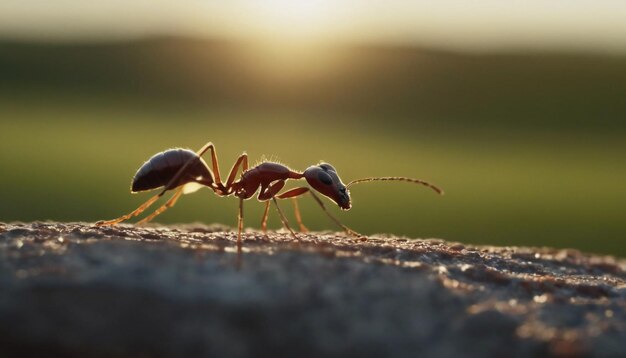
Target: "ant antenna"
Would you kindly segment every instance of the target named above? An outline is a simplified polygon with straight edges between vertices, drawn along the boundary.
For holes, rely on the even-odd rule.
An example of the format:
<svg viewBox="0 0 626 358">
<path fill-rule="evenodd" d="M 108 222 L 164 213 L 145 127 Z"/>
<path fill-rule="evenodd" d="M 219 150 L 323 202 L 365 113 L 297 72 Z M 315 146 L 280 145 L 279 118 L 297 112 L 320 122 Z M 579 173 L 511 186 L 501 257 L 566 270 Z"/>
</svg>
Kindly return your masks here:
<svg viewBox="0 0 626 358">
<path fill-rule="evenodd" d="M 439 194 L 444 196 L 444 190 L 432 184 L 422 180 L 412 178 L 404 177 L 368 177 L 370 178 L 365 178 L 351 181 L 345 186 L 349 187 L 354 184 L 365 182 L 378 181 L 404 181 L 422 185 L 426 186 L 430 188 Z"/>
</svg>

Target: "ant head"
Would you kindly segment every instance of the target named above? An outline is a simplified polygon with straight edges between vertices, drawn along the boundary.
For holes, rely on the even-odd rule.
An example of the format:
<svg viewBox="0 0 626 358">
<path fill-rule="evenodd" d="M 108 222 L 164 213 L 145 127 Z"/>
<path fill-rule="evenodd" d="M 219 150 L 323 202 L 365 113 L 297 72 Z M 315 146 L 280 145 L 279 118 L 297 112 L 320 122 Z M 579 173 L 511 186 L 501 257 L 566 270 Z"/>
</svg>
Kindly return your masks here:
<svg viewBox="0 0 626 358">
<path fill-rule="evenodd" d="M 309 185 L 318 192 L 334 201 L 336 204 L 344 210 L 349 210 L 351 207 L 349 192 L 339 177 L 335 169 L 332 165 L 325 163 L 321 163 L 310 167 L 305 170 L 304 175 Z"/>
</svg>

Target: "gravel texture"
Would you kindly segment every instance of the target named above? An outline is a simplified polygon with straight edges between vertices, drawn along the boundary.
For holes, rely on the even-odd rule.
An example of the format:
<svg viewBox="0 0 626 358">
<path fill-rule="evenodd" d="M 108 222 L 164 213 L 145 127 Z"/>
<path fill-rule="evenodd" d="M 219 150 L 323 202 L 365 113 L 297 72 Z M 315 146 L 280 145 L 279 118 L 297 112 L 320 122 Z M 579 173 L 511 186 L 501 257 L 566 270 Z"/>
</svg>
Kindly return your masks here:
<svg viewBox="0 0 626 358">
<path fill-rule="evenodd" d="M 302 242 L 294 242 L 287 233 L 246 231 L 242 254 L 236 253 L 236 234 L 225 227 L 196 225 L 134 227 L 128 224 L 100 229 L 88 223 L 0 223 L 0 356 L 129 357 L 250 357 L 283 355 L 296 357 L 317 356 L 365 357 L 626 357 L 626 260 L 574 251 L 540 248 L 470 246 L 433 239 L 412 239 L 378 235 L 360 239 L 329 232 L 301 234 Z"/>
</svg>

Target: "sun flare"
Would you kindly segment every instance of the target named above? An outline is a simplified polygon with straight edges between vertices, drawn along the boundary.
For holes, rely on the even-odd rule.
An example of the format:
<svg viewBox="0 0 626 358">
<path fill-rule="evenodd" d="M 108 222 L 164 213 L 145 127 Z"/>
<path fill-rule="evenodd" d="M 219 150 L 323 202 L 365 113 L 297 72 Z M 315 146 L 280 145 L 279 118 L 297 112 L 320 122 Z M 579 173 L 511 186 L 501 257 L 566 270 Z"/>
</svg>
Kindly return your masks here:
<svg viewBox="0 0 626 358">
<path fill-rule="evenodd" d="M 261 68 L 262 72 L 272 74 L 274 79 L 281 79 L 288 83 L 291 79 L 305 74 L 310 77 L 324 70 L 336 61 L 336 56 L 332 56 L 333 52 L 327 48 L 328 44 L 336 40 L 347 20 L 348 8 L 340 2 L 324 0 L 300 1 L 282 0 L 270 0 L 259 2 L 246 2 L 247 7 L 240 15 L 240 29 L 251 35 L 245 37 L 253 40 L 250 57 L 254 59 L 255 65 Z"/>
<path fill-rule="evenodd" d="M 255 27 L 257 36 L 268 37 L 271 39 L 283 40 L 287 39 L 298 40 L 315 40 L 327 37 L 333 34 L 337 29 L 337 16 L 340 11 L 339 3 L 326 0 L 302 1 L 278 0 L 269 0 L 271 1 L 255 2 L 250 15 L 254 18 L 251 24 Z"/>
</svg>

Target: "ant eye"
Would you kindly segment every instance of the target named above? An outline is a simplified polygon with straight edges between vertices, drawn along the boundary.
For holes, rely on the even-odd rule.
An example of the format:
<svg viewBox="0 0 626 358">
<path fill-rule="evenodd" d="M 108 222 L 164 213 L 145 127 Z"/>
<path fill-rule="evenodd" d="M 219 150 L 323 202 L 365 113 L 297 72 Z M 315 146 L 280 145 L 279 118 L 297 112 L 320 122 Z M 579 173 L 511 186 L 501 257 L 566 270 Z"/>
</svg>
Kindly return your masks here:
<svg viewBox="0 0 626 358">
<path fill-rule="evenodd" d="M 318 175 L 318 179 L 323 183 L 327 185 L 333 184 L 332 183 L 332 179 L 330 175 L 325 172 L 319 172 Z"/>
</svg>

